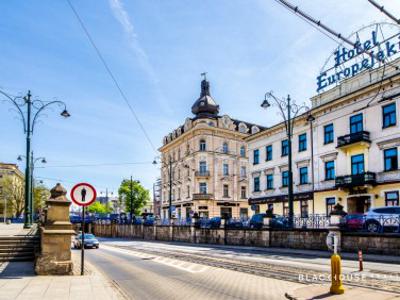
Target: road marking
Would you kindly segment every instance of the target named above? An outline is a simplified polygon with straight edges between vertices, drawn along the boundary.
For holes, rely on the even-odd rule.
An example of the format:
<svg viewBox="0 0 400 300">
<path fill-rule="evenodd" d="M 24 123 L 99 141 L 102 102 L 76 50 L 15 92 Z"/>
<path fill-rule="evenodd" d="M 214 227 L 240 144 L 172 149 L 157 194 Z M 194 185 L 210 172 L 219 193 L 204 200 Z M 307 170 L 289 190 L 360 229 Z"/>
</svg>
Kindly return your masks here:
<svg viewBox="0 0 400 300">
<path fill-rule="evenodd" d="M 107 250 L 121 253 L 127 255 L 138 257 L 144 260 L 150 260 L 162 264 L 184 271 L 191 273 L 200 273 L 208 270 L 212 268 L 212 267 L 207 266 L 178 260 L 165 257 L 157 256 L 152 254 L 148 254 L 139 252 L 133 249 L 124 249 L 118 248 L 114 246 L 110 246 L 102 244 L 102 248 Z"/>
</svg>

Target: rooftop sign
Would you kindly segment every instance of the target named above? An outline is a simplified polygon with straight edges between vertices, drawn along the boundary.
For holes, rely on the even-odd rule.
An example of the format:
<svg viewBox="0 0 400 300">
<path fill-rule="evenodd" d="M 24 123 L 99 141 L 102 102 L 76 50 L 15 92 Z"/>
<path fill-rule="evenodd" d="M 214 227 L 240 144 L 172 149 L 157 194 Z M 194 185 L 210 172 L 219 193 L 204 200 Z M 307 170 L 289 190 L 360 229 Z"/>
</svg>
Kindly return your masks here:
<svg viewBox="0 0 400 300">
<path fill-rule="evenodd" d="M 365 70 L 370 70 L 388 63 L 396 58 L 400 57 L 400 27 L 396 25 L 388 23 L 380 23 L 365 27 L 350 36 L 349 40 L 354 41 L 354 47 L 346 47 L 342 44 L 333 52 L 326 62 L 316 79 L 317 83 L 317 92 L 320 93 L 335 85 L 339 84 L 343 80 L 352 77 Z"/>
</svg>

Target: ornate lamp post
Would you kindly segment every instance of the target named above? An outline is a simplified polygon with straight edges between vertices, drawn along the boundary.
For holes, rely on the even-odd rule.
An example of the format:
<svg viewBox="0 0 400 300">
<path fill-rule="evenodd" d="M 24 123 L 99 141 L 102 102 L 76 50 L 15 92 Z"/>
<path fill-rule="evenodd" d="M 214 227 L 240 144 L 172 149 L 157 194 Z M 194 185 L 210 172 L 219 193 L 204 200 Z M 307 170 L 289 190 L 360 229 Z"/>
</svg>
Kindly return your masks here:
<svg viewBox="0 0 400 300">
<path fill-rule="evenodd" d="M 62 109 L 60 115 L 66 118 L 71 116 L 66 109 L 66 105 L 64 102 L 56 100 L 56 101 L 45 102 L 40 100 L 32 100 L 30 90 L 27 95 L 23 97 L 12 97 L 0 90 L 1 95 L 5 96 L 5 99 L 11 102 L 17 110 L 21 117 L 23 125 L 24 132 L 26 135 L 26 158 L 25 181 L 25 194 L 24 217 L 24 228 L 30 228 L 32 225 L 32 214 L 31 207 L 32 196 L 31 163 L 31 137 L 34 131 L 36 122 L 43 111 L 53 105 L 59 105 Z"/>
<path fill-rule="evenodd" d="M 43 157 L 34 158 L 33 155 L 33 151 L 31 151 L 31 164 L 30 169 L 31 173 L 30 177 L 31 185 L 31 197 L 29 205 L 30 205 L 29 209 L 31 213 L 30 216 L 31 220 L 30 218 L 31 225 L 33 223 L 33 219 L 34 207 L 33 208 L 34 202 L 34 178 L 33 173 L 34 175 L 34 170 L 36 163 L 40 161 L 43 164 L 47 163 L 46 159 Z M 26 157 L 22 155 L 19 155 L 17 159 L 18 161 L 22 161 L 22 157 L 26 159 Z"/>
<path fill-rule="evenodd" d="M 284 121 L 285 128 L 288 142 L 288 193 L 289 215 L 288 222 L 289 228 L 293 228 L 294 220 L 294 209 L 293 204 L 294 200 L 293 193 L 293 183 L 292 160 L 292 138 L 295 118 L 296 118 L 301 110 L 309 110 L 305 105 L 300 106 L 291 101 L 290 95 L 288 95 L 286 99 L 284 98 L 280 99 L 274 96 L 272 91 L 266 93 L 263 101 L 261 107 L 265 109 L 269 108 L 271 105 L 267 99 L 272 99 L 274 105 L 278 107 L 281 115 Z"/>
</svg>

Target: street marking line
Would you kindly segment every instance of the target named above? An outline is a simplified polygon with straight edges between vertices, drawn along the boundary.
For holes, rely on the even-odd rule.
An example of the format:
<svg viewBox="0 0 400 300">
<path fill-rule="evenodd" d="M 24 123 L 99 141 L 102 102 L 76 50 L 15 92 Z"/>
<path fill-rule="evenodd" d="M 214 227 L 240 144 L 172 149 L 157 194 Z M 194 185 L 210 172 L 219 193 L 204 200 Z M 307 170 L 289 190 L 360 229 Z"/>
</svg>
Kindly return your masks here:
<svg viewBox="0 0 400 300">
<path fill-rule="evenodd" d="M 191 273 L 200 273 L 210 269 L 211 267 L 198 264 L 191 263 L 187 263 L 187 262 L 164 257 L 140 253 L 132 249 L 127 250 L 118 248 L 113 246 L 102 245 L 102 248 L 108 250 L 128 255 L 147 259 L 162 264 L 184 271 Z"/>
</svg>

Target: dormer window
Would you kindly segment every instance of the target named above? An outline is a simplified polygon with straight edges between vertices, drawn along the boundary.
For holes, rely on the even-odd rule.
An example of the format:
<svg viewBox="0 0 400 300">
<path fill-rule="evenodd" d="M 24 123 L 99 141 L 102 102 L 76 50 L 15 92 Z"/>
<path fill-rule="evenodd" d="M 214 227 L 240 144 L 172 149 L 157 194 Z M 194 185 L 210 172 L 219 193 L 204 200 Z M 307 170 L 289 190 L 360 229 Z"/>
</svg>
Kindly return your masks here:
<svg viewBox="0 0 400 300">
<path fill-rule="evenodd" d="M 222 149 L 223 153 L 227 154 L 229 152 L 229 148 L 227 143 L 225 143 L 227 142 L 223 143 L 223 145 Z"/>
</svg>

